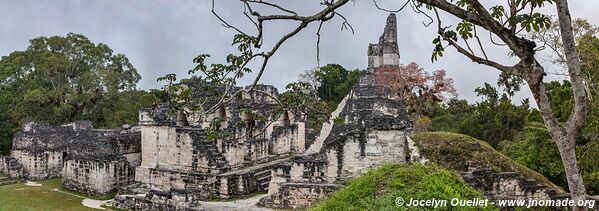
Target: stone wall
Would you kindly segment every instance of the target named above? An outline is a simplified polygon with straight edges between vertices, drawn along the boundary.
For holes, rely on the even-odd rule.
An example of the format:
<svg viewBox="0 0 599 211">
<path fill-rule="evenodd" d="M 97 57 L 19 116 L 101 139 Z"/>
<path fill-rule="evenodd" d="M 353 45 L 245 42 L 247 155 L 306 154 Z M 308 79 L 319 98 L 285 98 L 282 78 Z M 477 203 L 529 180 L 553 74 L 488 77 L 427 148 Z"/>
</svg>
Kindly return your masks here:
<svg viewBox="0 0 599 211">
<path fill-rule="evenodd" d="M 134 195 L 117 195 L 114 200 L 113 206 L 116 207 L 136 211 L 199 211 L 204 209 L 198 208 L 193 208 L 188 204 L 178 204 L 174 203 L 173 197 L 168 193 L 166 192 L 159 194 L 155 192 L 151 192 L 144 196 Z"/>
<path fill-rule="evenodd" d="M 119 187 L 129 184 L 134 178 L 134 167 L 139 165 L 141 148 L 141 133 L 129 126 L 123 128 L 111 130 L 99 129 L 94 129 L 90 121 L 82 121 L 59 126 L 53 126 L 46 122 L 31 122 L 24 124 L 22 130 L 15 134 L 10 157 L 1 158 L 4 167 L 12 177 L 23 177 L 29 180 L 35 180 L 62 177 L 64 187 L 81 192 L 94 195 L 105 195 L 114 191 Z"/>
<path fill-rule="evenodd" d="M 306 139 L 310 137 L 305 124 L 305 117 L 298 111 L 286 111 L 276 118 L 269 115 L 276 105 L 276 100 L 262 93 L 276 97 L 279 93 L 274 86 L 260 84 L 253 88 L 261 92 L 245 92 L 239 97 L 218 107 L 213 113 L 188 112 L 186 125 L 179 123 L 166 105 L 140 111 L 141 138 L 141 164 L 136 170 L 135 178 L 136 184 L 130 185 L 123 191 L 134 195 L 145 195 L 144 201 L 137 197 L 124 197 L 123 200 L 136 200 L 137 202 L 129 201 L 120 203 L 129 208 L 155 206 L 149 204 L 156 196 L 161 195 L 156 201 L 156 206 L 167 204 L 178 206 L 193 206 L 196 201 L 217 198 L 228 198 L 245 195 L 260 191 L 264 192 L 268 190 L 271 173 L 271 169 L 291 155 L 303 153 L 311 141 Z M 221 90 L 222 87 L 213 87 L 209 84 L 191 82 L 185 85 L 194 89 L 194 97 L 209 98 L 214 93 L 202 91 L 202 86 L 211 86 L 212 89 Z M 223 119 L 218 129 L 227 136 L 211 136 L 211 131 L 206 129 L 215 118 Z M 254 119 L 253 115 L 248 115 L 245 110 L 268 117 L 270 119 Z M 206 102 L 205 107 L 213 107 L 215 102 Z M 232 87 L 234 91 L 242 89 L 241 87 Z M 141 189 L 136 186 L 148 187 Z"/>
<path fill-rule="evenodd" d="M 370 168 L 380 166 L 383 164 L 388 163 L 406 162 L 406 135 L 404 131 L 388 130 L 372 130 L 365 135 L 365 139 L 359 136 L 348 136 L 342 151 L 333 152 L 329 149 L 329 153 L 333 153 L 339 156 L 340 153 L 342 153 L 343 164 L 340 171 L 342 173 L 340 177 L 346 180 L 358 175 L 365 174 Z"/>
<path fill-rule="evenodd" d="M 19 162 L 13 157 L 7 156 L 0 156 L 0 173 L 3 173 L 7 175 L 12 178 L 18 178 L 23 177 L 23 168 Z"/>
<path fill-rule="evenodd" d="M 260 201 L 258 205 L 263 206 L 268 206 L 276 203 L 279 207 L 292 208 L 292 209 L 305 208 L 309 206 L 314 202 L 325 197 L 329 194 L 341 188 L 341 185 L 333 184 L 321 184 L 299 183 L 283 183 L 277 188 L 281 191 L 271 197 L 265 198 L 265 200 Z"/>
<path fill-rule="evenodd" d="M 352 178 L 366 173 L 369 169 L 381 166 L 386 163 L 402 163 L 407 162 L 406 152 L 407 148 L 405 132 L 400 130 L 373 130 L 368 132 L 347 134 L 334 141 L 327 142 L 320 153 L 304 156 L 297 156 L 287 162 L 282 163 L 272 170 L 268 196 L 261 200 L 260 205 L 273 208 L 306 208 L 313 202 L 341 187 L 340 183 L 344 183 Z"/>
<path fill-rule="evenodd" d="M 23 176 L 30 180 L 37 180 L 60 177 L 63 166 L 63 162 L 66 158 L 66 151 L 56 151 L 50 150 L 42 152 L 33 152 L 26 150 L 11 150 L 11 156 L 15 158 L 22 165 L 23 169 Z"/>
<path fill-rule="evenodd" d="M 554 190 L 531 179 L 525 177 L 521 174 L 516 172 L 496 172 L 489 166 L 476 161 L 470 161 L 467 163 L 468 167 L 468 171 L 462 172 L 462 176 L 466 182 L 484 194 L 485 198 L 502 199 L 535 199 L 542 200 L 553 199 L 563 197 Z"/>
<path fill-rule="evenodd" d="M 141 130 L 142 144 L 141 165 L 136 169 L 135 181 L 152 185 L 156 190 L 169 191 L 176 189 L 202 190 L 195 193 L 200 198 L 222 197 L 226 198 L 236 195 L 241 195 L 260 190 L 259 185 L 267 186 L 268 181 L 258 181 L 262 178 L 270 179 L 269 169 L 263 170 L 267 173 L 259 177 L 255 177 L 256 170 L 237 174 L 229 173 L 236 171 L 242 171 L 246 168 L 266 164 L 271 161 L 292 153 L 301 153 L 305 148 L 305 132 L 299 129 L 305 129 L 303 124 L 292 123 L 286 126 L 282 125 L 273 127 L 273 131 L 269 131 L 271 139 L 259 138 L 237 139 L 219 139 L 211 141 L 207 140 L 207 134 L 202 128 L 186 127 L 177 127 L 161 125 L 144 125 Z M 188 194 L 193 194 L 191 190 Z"/>
<path fill-rule="evenodd" d="M 63 187 L 83 193 L 91 195 L 106 195 L 114 192 L 118 189 L 131 183 L 134 179 L 134 167 L 133 169 L 125 158 L 110 161 L 90 160 L 79 160 L 75 159 L 67 160 L 64 167 L 62 175 L 63 177 L 62 183 Z"/>
<path fill-rule="evenodd" d="M 251 168 L 219 174 L 202 173 L 190 171 L 180 171 L 169 169 L 163 169 L 139 167 L 136 172 L 136 181 L 146 184 L 151 184 L 153 189 L 168 192 L 177 199 L 184 200 L 185 203 L 191 203 L 198 200 L 206 200 L 216 198 L 228 198 L 246 195 L 258 191 L 266 191 L 268 187 L 268 183 L 270 179 L 270 170 L 275 163 L 268 163 L 261 165 L 257 165 Z"/>
<path fill-rule="evenodd" d="M 311 151 L 316 152 L 295 157 L 278 165 L 272 170 L 269 188 L 269 195 L 261 200 L 261 205 L 273 208 L 304 208 L 314 201 L 325 196 L 352 178 L 366 173 L 369 169 L 378 167 L 386 163 L 403 163 L 408 161 L 409 157 L 407 139 L 407 134 L 410 130 L 411 123 L 401 102 L 388 96 L 387 93 L 377 87 L 369 74 L 361 78 L 351 91 L 342 104 L 343 108 L 336 108 L 341 113 L 337 116 L 345 121 L 328 127 L 329 133 L 323 133 L 316 140 L 324 140 L 318 149 L 312 147 Z"/>
<path fill-rule="evenodd" d="M 141 148 L 121 149 L 113 147 L 128 147 L 133 145 L 128 144 L 112 145 L 108 142 L 99 140 L 114 136 L 139 135 L 139 133 L 135 134 L 132 129 L 98 130 L 94 129 L 89 121 L 82 121 L 60 126 L 53 126 L 46 122 L 31 122 L 24 124 L 22 130 L 18 132 L 14 135 L 11 157 L 14 157 L 23 168 L 23 176 L 28 179 L 35 180 L 60 177 L 61 175 L 64 162 L 68 159 L 69 155 L 74 154 L 88 153 L 90 155 L 112 153 L 123 151 L 135 151 L 139 152 Z M 138 136 L 137 141 L 140 140 Z"/>
</svg>

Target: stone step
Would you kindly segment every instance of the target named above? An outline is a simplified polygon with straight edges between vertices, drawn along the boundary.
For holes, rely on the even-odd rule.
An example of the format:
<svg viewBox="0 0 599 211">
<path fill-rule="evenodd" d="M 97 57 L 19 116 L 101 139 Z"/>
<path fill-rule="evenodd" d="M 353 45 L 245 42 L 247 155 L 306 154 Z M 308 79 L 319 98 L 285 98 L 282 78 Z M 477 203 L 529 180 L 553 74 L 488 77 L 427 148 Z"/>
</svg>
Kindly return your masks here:
<svg viewBox="0 0 599 211">
<path fill-rule="evenodd" d="M 255 175 L 271 175 L 271 169 L 268 169 L 255 173 Z"/>
<path fill-rule="evenodd" d="M 324 142 L 329 135 L 334 125 L 334 119 L 336 119 L 340 114 L 343 110 L 345 106 L 347 101 L 350 97 L 351 95 L 351 91 L 349 94 L 344 97 L 337 107 L 332 113 L 329 122 L 324 122 L 321 129 L 320 133 L 314 142 L 304 153 L 304 155 L 308 155 L 316 153 L 318 153 L 323 146 Z"/>
<path fill-rule="evenodd" d="M 265 180 L 270 181 L 271 177 L 269 174 L 268 176 L 265 176 L 259 177 L 255 180 L 257 181 L 264 181 Z"/>
<path fill-rule="evenodd" d="M 258 182 L 258 186 L 261 190 L 265 191 L 268 191 L 270 180 L 265 182 L 259 183 Z"/>
</svg>

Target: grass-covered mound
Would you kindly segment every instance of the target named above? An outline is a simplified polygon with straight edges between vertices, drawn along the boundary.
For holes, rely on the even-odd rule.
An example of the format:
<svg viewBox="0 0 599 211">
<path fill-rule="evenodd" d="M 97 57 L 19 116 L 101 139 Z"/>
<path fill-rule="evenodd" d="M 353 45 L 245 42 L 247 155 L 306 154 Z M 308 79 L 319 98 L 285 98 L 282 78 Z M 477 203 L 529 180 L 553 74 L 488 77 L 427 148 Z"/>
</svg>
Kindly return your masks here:
<svg viewBox="0 0 599 211">
<path fill-rule="evenodd" d="M 564 192 L 562 188 L 549 181 L 546 177 L 514 161 L 497 151 L 487 143 L 466 135 L 444 132 L 428 132 L 424 133 L 418 133 L 411 136 L 423 156 L 438 165 L 456 172 L 467 171 L 467 161 L 477 161 L 489 164 L 494 170 L 502 172 L 518 172 L 527 177 L 534 179 L 539 182 L 555 189 L 559 192 Z"/>
<path fill-rule="evenodd" d="M 423 200 L 436 199 L 440 200 L 444 199 L 449 201 L 454 198 L 465 199 L 482 198 L 481 194 L 467 184 L 458 176 L 451 172 L 435 166 L 426 166 L 418 164 L 411 165 L 399 164 L 388 164 L 376 169 L 370 170 L 368 174 L 352 179 L 346 187 L 334 193 L 326 199 L 323 200 L 313 206 L 312 210 L 429 210 L 433 207 L 410 207 L 406 206 L 410 198 L 418 200 Z M 495 208 L 491 206 L 487 207 L 439 207 L 439 209 L 446 209 L 459 210 L 463 209 L 480 210 L 494 210 Z M 400 206 L 396 205 L 396 198 L 401 196 L 404 200 L 404 205 Z"/>
</svg>

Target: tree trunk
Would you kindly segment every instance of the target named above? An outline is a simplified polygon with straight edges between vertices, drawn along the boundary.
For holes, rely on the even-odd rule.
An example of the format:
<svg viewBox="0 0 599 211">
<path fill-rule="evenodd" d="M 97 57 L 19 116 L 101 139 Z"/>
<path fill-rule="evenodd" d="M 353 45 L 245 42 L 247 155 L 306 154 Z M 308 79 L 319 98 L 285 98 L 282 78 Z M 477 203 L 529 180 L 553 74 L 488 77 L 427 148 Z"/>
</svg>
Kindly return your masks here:
<svg viewBox="0 0 599 211">
<path fill-rule="evenodd" d="M 558 143 L 558 146 L 566 174 L 569 189 L 572 199 L 576 201 L 582 200 L 586 200 L 586 192 L 584 183 L 578 167 L 576 158 L 575 149 L 575 145 L 576 137 L 574 136 L 568 135 L 565 137 L 560 137 L 559 143 L 563 144 L 561 147 Z M 576 208 L 575 206 L 574 210 L 586 210 L 586 207 L 582 207 Z"/>
<path fill-rule="evenodd" d="M 544 120 L 545 124 L 549 130 L 551 136 L 558 148 L 567 179 L 569 191 L 573 200 L 582 200 L 586 199 L 586 192 L 583 180 L 578 167 L 575 151 L 576 136 L 577 136 L 579 128 L 561 126 L 555 117 L 545 88 L 542 80 L 536 79 L 543 76 L 537 74 L 537 76 L 528 76 L 527 81 Z M 580 207 L 573 207 L 574 210 L 586 210 L 586 208 Z M 539 69 L 530 72 L 542 73 L 543 69 Z M 577 115 L 574 111 L 571 115 Z M 537 68 L 541 68 L 539 65 Z"/>
<path fill-rule="evenodd" d="M 572 86 L 574 101 L 574 108 L 568 120 L 564 126 L 565 134 L 561 137 L 553 137 L 557 142 L 565 169 L 571 196 L 573 200 L 586 200 L 586 192 L 583 180 L 578 169 L 575 152 L 576 135 L 585 122 L 587 115 L 587 108 L 584 87 L 584 80 L 582 74 L 581 65 L 573 33 L 572 22 L 568 6 L 567 0 L 555 0 L 560 27 L 560 31 L 564 48 L 564 52 Z M 586 207 L 574 207 L 575 210 L 586 210 Z"/>
</svg>

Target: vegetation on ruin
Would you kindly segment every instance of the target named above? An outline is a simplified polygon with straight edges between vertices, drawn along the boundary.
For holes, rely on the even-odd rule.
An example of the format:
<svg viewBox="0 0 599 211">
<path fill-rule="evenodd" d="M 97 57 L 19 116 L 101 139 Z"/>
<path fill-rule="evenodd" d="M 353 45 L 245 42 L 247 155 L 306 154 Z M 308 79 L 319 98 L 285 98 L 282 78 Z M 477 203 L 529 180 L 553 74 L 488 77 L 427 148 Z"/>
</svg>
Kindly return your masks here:
<svg viewBox="0 0 599 211">
<path fill-rule="evenodd" d="M 468 185 L 457 175 L 440 167 L 431 165 L 412 164 L 408 165 L 402 164 L 387 164 L 379 168 L 370 170 L 366 175 L 354 178 L 349 182 L 347 186 L 329 196 L 329 197 L 315 204 L 310 210 L 415 210 L 424 209 L 424 207 L 416 207 L 396 206 L 396 197 L 402 197 L 407 203 L 410 198 L 419 199 L 429 199 L 450 200 L 454 198 L 464 199 L 483 198 L 481 194 L 473 188 Z M 453 207 L 453 210 L 467 210 L 476 208 L 478 210 L 495 210 L 495 207 L 490 206 L 488 207 Z"/>
<path fill-rule="evenodd" d="M 435 164 L 458 173 L 463 172 L 467 170 L 467 161 L 477 161 L 485 163 L 489 165 L 495 170 L 499 172 L 518 172 L 529 178 L 533 178 L 545 185 L 563 191 L 562 188 L 554 184 L 542 175 L 514 161 L 497 151 L 488 143 L 466 135 L 446 132 L 425 132 L 413 135 L 412 138 L 420 150 L 421 154 Z"/>
<path fill-rule="evenodd" d="M 351 89 L 361 76 L 365 75 L 366 71 L 357 69 L 353 70 L 348 70 L 340 64 L 328 64 L 308 70 L 299 75 L 299 83 L 303 83 L 317 97 L 324 102 L 325 112 L 330 113 L 335 110 L 344 97 L 351 91 Z M 309 126 L 317 130 L 319 130 L 323 122 L 329 120 L 325 118 L 320 118 L 309 112 L 308 115 Z"/>
<path fill-rule="evenodd" d="M 93 210 L 93 209 L 82 206 L 82 199 L 77 197 L 54 191 L 51 189 L 59 188 L 61 183 L 61 179 L 52 179 L 50 180 L 38 181 L 43 185 L 39 187 L 27 186 L 23 184 L 17 184 L 0 186 L 0 210 L 36 210 L 59 211 L 65 210 L 74 211 L 82 211 Z"/>
</svg>

